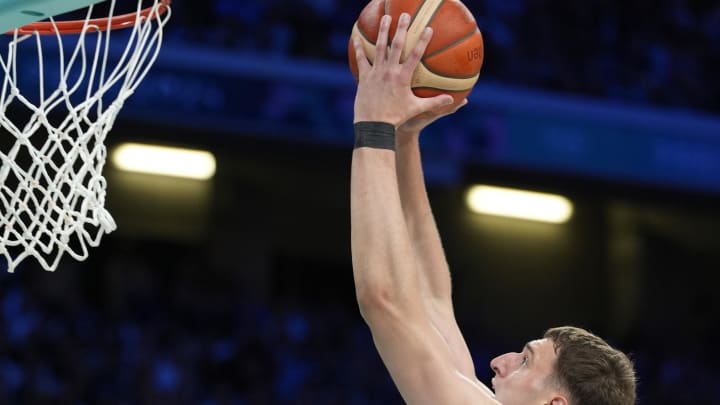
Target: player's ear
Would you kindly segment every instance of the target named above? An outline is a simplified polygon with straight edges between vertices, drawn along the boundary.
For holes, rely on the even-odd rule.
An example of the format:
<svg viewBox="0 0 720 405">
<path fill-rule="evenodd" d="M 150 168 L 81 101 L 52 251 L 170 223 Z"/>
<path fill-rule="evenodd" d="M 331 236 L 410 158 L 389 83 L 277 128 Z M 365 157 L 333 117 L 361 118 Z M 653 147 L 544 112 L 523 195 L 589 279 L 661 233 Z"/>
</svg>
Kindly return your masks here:
<svg viewBox="0 0 720 405">
<path fill-rule="evenodd" d="M 552 400 L 547 404 L 550 405 L 569 405 L 569 403 L 566 397 L 561 395 L 557 395 L 552 398 Z"/>
</svg>

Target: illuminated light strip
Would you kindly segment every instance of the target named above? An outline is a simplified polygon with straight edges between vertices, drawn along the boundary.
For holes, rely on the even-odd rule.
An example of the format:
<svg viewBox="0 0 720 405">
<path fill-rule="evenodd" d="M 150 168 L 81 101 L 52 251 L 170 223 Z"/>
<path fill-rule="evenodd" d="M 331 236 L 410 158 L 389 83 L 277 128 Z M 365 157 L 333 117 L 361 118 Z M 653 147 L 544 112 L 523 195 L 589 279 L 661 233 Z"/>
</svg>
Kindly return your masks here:
<svg viewBox="0 0 720 405">
<path fill-rule="evenodd" d="M 116 147 L 112 154 L 112 162 L 116 168 L 126 171 L 159 175 L 205 180 L 212 178 L 216 170 L 216 159 L 210 152 L 170 147 L 132 143 L 125 143 Z"/>
<path fill-rule="evenodd" d="M 468 192 L 466 201 L 471 211 L 478 213 L 558 224 L 567 222 L 573 213 L 573 205 L 568 199 L 562 196 L 550 194 L 504 188 L 482 185 L 471 187 Z"/>
</svg>

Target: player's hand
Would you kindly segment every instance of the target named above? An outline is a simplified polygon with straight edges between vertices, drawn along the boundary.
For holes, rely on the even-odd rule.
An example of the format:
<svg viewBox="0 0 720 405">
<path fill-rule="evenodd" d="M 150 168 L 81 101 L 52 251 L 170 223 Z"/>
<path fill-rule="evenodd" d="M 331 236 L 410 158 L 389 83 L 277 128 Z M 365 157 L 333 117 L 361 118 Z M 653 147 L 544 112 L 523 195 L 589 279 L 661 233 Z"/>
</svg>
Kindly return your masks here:
<svg viewBox="0 0 720 405">
<path fill-rule="evenodd" d="M 448 105 L 442 106 L 433 110 L 422 113 L 408 120 L 403 124 L 397 128 L 397 132 L 400 137 L 401 134 L 414 135 L 418 134 L 427 126 L 441 118 L 452 114 L 456 112 L 467 104 L 469 100 L 465 99 L 458 105 Z"/>
<path fill-rule="evenodd" d="M 410 24 L 410 16 L 405 12 L 400 17 L 395 35 L 389 48 L 387 48 L 391 17 L 386 15 L 382 18 L 378 36 L 374 63 L 370 66 L 359 38 L 354 38 L 354 45 L 358 67 L 358 86 L 356 94 L 354 112 L 354 122 L 369 121 L 385 122 L 393 125 L 397 128 L 411 118 L 453 103 L 453 98 L 448 95 L 441 95 L 430 98 L 421 98 L 412 93 L 411 80 L 416 67 L 420 61 L 432 36 L 432 28 L 425 28 L 417 44 L 405 61 L 401 61 L 401 55 L 405 44 L 407 31 Z"/>
</svg>

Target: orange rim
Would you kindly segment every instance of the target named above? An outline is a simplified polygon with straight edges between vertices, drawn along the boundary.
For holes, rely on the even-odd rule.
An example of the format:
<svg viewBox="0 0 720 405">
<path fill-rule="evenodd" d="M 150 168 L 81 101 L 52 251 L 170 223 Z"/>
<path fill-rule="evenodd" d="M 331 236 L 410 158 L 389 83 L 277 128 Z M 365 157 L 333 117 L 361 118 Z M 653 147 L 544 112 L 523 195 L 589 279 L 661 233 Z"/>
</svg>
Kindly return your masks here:
<svg viewBox="0 0 720 405">
<path fill-rule="evenodd" d="M 37 33 L 43 35 L 55 34 L 58 32 L 61 34 L 78 34 L 83 32 L 84 27 L 88 26 L 86 32 L 93 32 L 128 28 L 134 26 L 138 18 L 138 12 L 133 12 L 116 16 L 103 18 L 97 18 L 86 20 L 62 21 L 56 21 L 54 24 L 48 21 L 31 23 L 17 28 L 18 33 L 23 35 Z M 166 13 L 172 0 L 160 0 L 157 7 L 157 12 L 152 12 L 155 6 L 151 6 L 139 11 L 140 21 L 149 18 L 147 17 L 156 18 Z M 16 30 L 11 30 L 7 34 L 13 34 Z"/>
</svg>

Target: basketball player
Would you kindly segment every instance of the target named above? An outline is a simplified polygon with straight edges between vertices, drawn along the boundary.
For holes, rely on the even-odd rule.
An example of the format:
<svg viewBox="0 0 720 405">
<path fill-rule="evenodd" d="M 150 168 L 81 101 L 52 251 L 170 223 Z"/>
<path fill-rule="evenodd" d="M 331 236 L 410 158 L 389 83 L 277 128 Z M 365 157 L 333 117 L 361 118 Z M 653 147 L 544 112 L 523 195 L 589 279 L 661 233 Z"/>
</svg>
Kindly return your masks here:
<svg viewBox="0 0 720 405">
<path fill-rule="evenodd" d="M 492 383 L 494 392 L 477 380 L 472 359 L 454 317 L 449 271 L 426 193 L 421 166 L 418 140 L 420 131 L 433 121 L 456 110 L 449 95 L 442 95 L 432 98 L 417 98 L 410 89 L 411 76 L 433 34 L 428 27 L 405 62 L 400 59 L 410 19 L 405 13 L 400 19 L 396 34 L 388 48 L 389 15 L 382 18 L 376 46 L 376 60 L 370 65 L 359 41 L 353 43 L 360 74 L 354 109 L 355 145 L 352 161 L 351 188 L 352 253 L 354 277 L 361 314 L 371 329 L 376 347 L 405 401 L 410 404 L 597 405 L 629 405 L 635 402 L 635 378 L 632 364 L 624 354 L 612 348 L 601 339 L 580 328 L 564 327 L 548 330 L 542 338 L 530 342 L 518 353 L 507 353 L 492 360 L 490 366 L 495 373 Z"/>
</svg>

